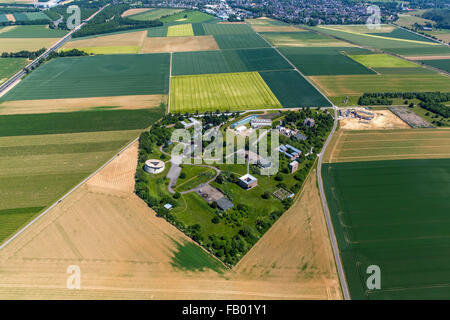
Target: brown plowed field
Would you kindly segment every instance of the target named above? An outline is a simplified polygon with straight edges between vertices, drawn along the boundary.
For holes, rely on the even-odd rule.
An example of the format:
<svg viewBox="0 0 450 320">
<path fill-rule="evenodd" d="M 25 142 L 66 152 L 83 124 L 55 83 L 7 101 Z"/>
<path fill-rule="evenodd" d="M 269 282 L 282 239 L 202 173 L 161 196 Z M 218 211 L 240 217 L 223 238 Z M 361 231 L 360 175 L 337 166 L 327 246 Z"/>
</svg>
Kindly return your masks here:
<svg viewBox="0 0 450 320">
<path fill-rule="evenodd" d="M 156 217 L 154 212 L 133 193 L 134 177 L 138 149 L 135 143 L 84 185 L 59 204 L 20 236 L 0 251 L 0 298 L 7 299 L 134 299 L 138 298 L 149 299 L 317 299 L 340 298 L 340 294 L 314 175 L 308 181 L 302 195 L 290 211 L 286 213 L 235 268 L 224 273 L 183 271 L 172 266 L 172 261 L 176 244 L 191 240 L 164 220 Z M 66 290 L 67 270 L 68 265 L 78 265 L 81 270 L 81 290 Z"/>
</svg>

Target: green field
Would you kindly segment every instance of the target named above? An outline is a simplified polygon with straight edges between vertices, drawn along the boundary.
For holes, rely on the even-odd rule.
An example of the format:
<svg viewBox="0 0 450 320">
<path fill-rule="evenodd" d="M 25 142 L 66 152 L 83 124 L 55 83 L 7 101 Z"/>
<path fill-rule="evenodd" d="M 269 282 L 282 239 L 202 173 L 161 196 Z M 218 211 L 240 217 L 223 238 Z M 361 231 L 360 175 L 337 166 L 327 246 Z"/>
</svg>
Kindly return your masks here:
<svg viewBox="0 0 450 320">
<path fill-rule="evenodd" d="M 0 85 L 5 80 L 13 75 L 28 64 L 27 59 L 25 58 L 0 58 Z"/>
<path fill-rule="evenodd" d="M 300 32 L 276 32 L 262 33 L 263 37 L 267 39 L 272 45 L 277 46 L 311 46 L 323 44 L 329 42 L 336 42 L 338 41 L 328 36 L 308 31 L 304 31 Z"/>
<path fill-rule="evenodd" d="M 289 71 L 260 72 L 261 76 L 278 99 L 283 107 L 288 108 L 298 107 L 325 106 L 330 106 L 329 101 L 325 99 L 321 93 L 316 90 L 313 86 L 296 71 L 291 70 Z"/>
<path fill-rule="evenodd" d="M 156 9 L 151 9 L 151 10 L 136 14 L 127 17 L 133 20 L 144 21 L 156 20 L 164 16 L 166 16 L 174 14 L 179 12 L 183 10 L 181 9 L 160 8 Z"/>
<path fill-rule="evenodd" d="M 192 29 L 192 24 L 180 24 L 182 25 L 178 25 L 170 26 L 168 28 L 167 35 L 168 37 L 173 36 L 177 37 L 184 36 L 194 36 L 193 27 Z"/>
<path fill-rule="evenodd" d="M 269 108 L 281 108 L 281 105 L 270 89 L 258 73 L 247 73 L 213 74 L 205 75 L 183 76 L 172 77 L 171 92 L 171 100 L 170 111 L 174 113 L 195 112 L 197 111 L 201 112 L 221 110 L 239 110 Z"/>
<path fill-rule="evenodd" d="M 182 270 L 195 271 L 205 271 L 205 269 L 210 269 L 216 272 L 221 273 L 225 270 L 224 266 L 217 260 L 209 254 L 204 250 L 194 243 L 185 241 L 182 246 L 180 243 L 176 242 L 177 248 L 174 252 L 174 256 L 171 264 L 174 267 Z"/>
<path fill-rule="evenodd" d="M 333 97 L 359 95 L 363 93 L 388 92 L 426 92 L 433 91 L 450 92 L 450 82 L 448 76 L 435 73 L 419 73 L 415 74 L 395 74 L 373 75 L 360 75 L 338 76 L 315 76 L 310 78 L 315 84 L 319 86 L 328 97 Z"/>
<path fill-rule="evenodd" d="M 145 54 L 133 55 L 104 55 L 84 57 L 72 57 L 55 59 L 41 66 L 29 75 L 12 90 L 5 95 L 2 100 L 57 99 L 62 98 L 94 97 L 130 95 L 163 94 L 168 92 L 170 54 Z"/>
<path fill-rule="evenodd" d="M 23 13 L 14 13 L 14 17 L 17 22 L 33 21 L 38 20 L 50 20 L 50 19 L 45 13 L 41 12 L 27 12 Z"/>
<path fill-rule="evenodd" d="M 147 37 L 166 37 L 168 32 L 168 27 L 166 26 L 164 27 L 159 27 L 149 28 L 147 33 Z"/>
<path fill-rule="evenodd" d="M 49 29 L 48 26 L 42 25 L 34 25 L 28 26 L 16 26 L 8 31 L 2 33 L 0 27 L 0 38 L 61 38 L 67 34 L 67 31 L 54 29 Z"/>
<path fill-rule="evenodd" d="M 227 35 L 233 34 L 237 35 L 246 34 L 254 34 L 254 32 L 251 28 L 251 27 L 245 24 L 204 24 L 203 27 L 206 35 L 222 35 L 229 34 Z"/>
<path fill-rule="evenodd" d="M 420 62 L 445 71 L 450 72 L 450 59 L 443 59 L 441 60 L 424 60 L 420 61 Z"/>
<path fill-rule="evenodd" d="M 352 299 L 447 299 L 450 279 L 450 238 L 448 237 L 450 226 L 448 215 L 450 211 L 450 159 L 436 159 L 432 160 L 403 160 L 323 164 L 324 183 L 327 198 Z M 366 270 L 369 265 L 378 265 L 381 271 L 381 290 L 368 290 L 366 286 L 367 275 Z"/>
<path fill-rule="evenodd" d="M 357 49 L 342 47 L 280 47 L 280 51 L 304 74 L 308 76 L 317 75 L 344 75 L 375 74 L 375 72 L 369 69 L 347 56 L 346 53 L 350 54 L 353 52 L 361 52 L 361 49 Z"/>
<path fill-rule="evenodd" d="M 363 65 L 370 68 L 409 68 L 420 67 L 418 64 L 389 55 L 385 54 L 373 54 L 369 55 L 350 55 L 351 58 Z"/>
<path fill-rule="evenodd" d="M 204 22 L 215 19 L 215 17 L 211 15 L 198 11 L 186 10 L 160 19 L 161 22 L 170 24 L 179 23 L 197 23 Z"/>
<path fill-rule="evenodd" d="M 314 27 L 315 30 L 349 41 L 356 44 L 399 54 L 404 55 L 429 55 L 446 54 L 450 53 L 450 48 L 430 41 L 422 36 L 420 41 L 408 39 L 393 38 L 388 36 L 384 33 L 379 35 L 373 34 L 366 34 L 350 31 L 344 31 L 334 27 L 330 27 Z"/>
<path fill-rule="evenodd" d="M 280 55 L 273 48 L 263 48 L 261 49 L 248 49 L 232 50 L 216 51 L 186 52 L 174 53 L 173 58 L 172 75 L 188 75 L 201 74 L 224 73 L 256 71 L 283 70 L 292 69 L 291 65 Z"/>
<path fill-rule="evenodd" d="M 31 114 L 17 115 L 6 115 L 0 116 L 0 136 L 12 136 L 35 135 L 63 133 L 71 133 L 95 131 L 129 130 L 144 129 L 165 113 L 162 107 L 157 108 L 136 110 L 113 110 L 83 111 L 64 113 Z"/>
<path fill-rule="evenodd" d="M 257 34 L 242 34 L 240 35 L 215 35 L 214 37 L 220 49 L 234 49 L 255 48 L 270 47 L 270 45 L 263 39 Z"/>
</svg>

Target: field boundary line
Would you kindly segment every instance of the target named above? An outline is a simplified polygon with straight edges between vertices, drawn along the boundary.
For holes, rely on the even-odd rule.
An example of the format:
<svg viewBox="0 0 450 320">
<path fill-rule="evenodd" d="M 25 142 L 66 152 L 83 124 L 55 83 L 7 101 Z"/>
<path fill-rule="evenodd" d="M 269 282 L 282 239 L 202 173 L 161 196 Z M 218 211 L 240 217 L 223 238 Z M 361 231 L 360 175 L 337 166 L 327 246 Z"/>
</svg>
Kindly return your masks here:
<svg viewBox="0 0 450 320">
<path fill-rule="evenodd" d="M 98 173 L 124 152 L 126 150 L 139 140 L 139 137 L 137 137 L 123 148 L 110 159 L 94 172 L 74 187 L 68 192 L 60 198 L 44 211 L 23 227 L 7 240 L 0 245 L 0 250 L 1 250 L 13 241 L 44 216 L 69 196 L 77 190 L 95 175 Z"/>
<path fill-rule="evenodd" d="M 319 190 L 324 211 L 328 230 L 337 269 L 342 292 L 345 300 L 351 300 L 350 295 L 340 255 L 340 253 L 331 218 L 324 191 L 321 170 L 324 153 L 336 130 L 338 125 L 338 113 L 337 115 L 338 108 L 322 91 L 318 89 L 316 85 L 303 75 L 301 71 L 284 55 L 274 46 L 267 40 L 257 32 L 256 33 L 265 41 L 279 54 L 293 67 L 296 72 L 297 72 L 312 86 L 330 103 L 334 111 L 334 122 L 333 127 L 320 153 L 318 154 L 319 160 L 318 159 L 317 175 Z"/>
<path fill-rule="evenodd" d="M 170 60 L 169 77 L 169 82 L 168 99 L 168 103 L 167 114 L 171 113 L 170 112 L 171 100 L 171 91 L 172 73 L 172 66 L 173 56 L 173 52 L 170 52 Z"/>
</svg>

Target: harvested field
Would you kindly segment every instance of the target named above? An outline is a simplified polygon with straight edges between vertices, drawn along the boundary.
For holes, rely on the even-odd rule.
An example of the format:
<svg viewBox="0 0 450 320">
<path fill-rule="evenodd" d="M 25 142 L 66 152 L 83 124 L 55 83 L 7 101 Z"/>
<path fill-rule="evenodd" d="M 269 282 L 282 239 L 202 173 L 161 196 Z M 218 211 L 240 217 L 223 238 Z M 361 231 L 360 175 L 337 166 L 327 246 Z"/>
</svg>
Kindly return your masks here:
<svg viewBox="0 0 450 320">
<path fill-rule="evenodd" d="M 147 31 L 139 31 L 137 32 L 130 32 L 104 36 L 83 39 L 77 40 L 73 40 L 67 43 L 63 47 L 63 49 L 81 48 L 98 47 L 113 47 L 128 46 L 141 47 L 143 44 L 147 34 Z"/>
<path fill-rule="evenodd" d="M 355 118 L 346 118 L 340 120 L 340 128 L 347 130 L 366 130 L 389 129 L 408 129 L 411 127 L 398 117 L 388 110 L 371 110 L 370 112 L 375 114 L 374 119 L 370 121 L 362 120 Z"/>
<path fill-rule="evenodd" d="M 296 32 L 273 32 L 262 35 L 273 45 L 279 47 L 353 47 L 354 45 L 328 37 L 328 36 L 309 31 L 304 31 L 296 30 Z"/>
<path fill-rule="evenodd" d="M 13 14 L 6 14 L 6 18 L 11 22 L 15 23 L 16 21 L 16 20 Z"/>
<path fill-rule="evenodd" d="M 0 115 L 25 114 L 47 113 L 62 112 L 68 112 L 92 110 L 100 108 L 119 110 L 124 109 L 133 110 L 150 108 L 159 106 L 163 102 L 167 101 L 167 95 L 135 95 L 133 96 L 122 96 L 104 97 L 86 98 L 64 99 L 23 100 L 13 101 L 7 101 L 0 104 Z"/>
<path fill-rule="evenodd" d="M 136 144 L 123 153 L 99 173 L 6 247 L 0 251 L 0 298 L 5 299 L 39 298 L 44 299 L 337 299 L 341 298 L 315 180 L 308 183 L 299 203 L 281 217 L 275 225 L 247 255 L 234 270 L 218 273 L 209 267 L 215 259 L 201 251 L 188 255 L 187 248 L 194 248 L 191 240 L 165 221 L 156 217 L 155 213 L 133 193 L 138 148 Z M 69 265 L 79 265 L 81 269 L 81 290 L 70 290 L 66 288 L 67 275 L 66 270 Z M 195 269 L 180 268 L 180 262 L 197 264 Z M 209 260 L 209 264 L 199 265 L 199 260 Z M 272 251 L 275 245 L 278 251 Z"/>
<path fill-rule="evenodd" d="M 246 73 L 212 74 L 206 75 L 182 76 L 172 77 L 171 101 L 170 112 L 194 112 L 198 110 L 200 112 L 222 110 L 237 110 L 267 108 L 281 108 L 281 104 L 258 73 Z"/>
<path fill-rule="evenodd" d="M 267 32 L 298 32 L 305 31 L 297 27 L 288 25 L 288 26 L 265 25 L 252 25 L 253 30 L 256 32 L 262 32 L 260 33 Z"/>
<path fill-rule="evenodd" d="M 214 50 L 218 50 L 219 48 L 213 36 L 196 36 L 194 37 L 152 37 L 146 39 L 142 48 L 142 53 L 176 52 L 201 51 Z"/>
<path fill-rule="evenodd" d="M 42 48 L 49 48 L 58 40 L 53 38 L 32 38 L 28 39 L 20 38 L 0 38 L 0 47 L 2 51 L 9 52 L 18 52 L 24 50 L 30 51 L 34 51 L 38 50 Z"/>
<path fill-rule="evenodd" d="M 433 128 L 433 126 L 408 108 L 406 107 L 389 107 L 388 109 L 391 111 L 411 127 L 414 128 Z"/>
<path fill-rule="evenodd" d="M 415 159 L 450 158 L 450 129 L 401 129 L 399 130 L 369 130 L 363 131 L 339 130 L 334 137 L 325 155 L 324 162 L 330 162 L 332 163 L 339 162 L 372 161 L 378 160 Z"/>
</svg>

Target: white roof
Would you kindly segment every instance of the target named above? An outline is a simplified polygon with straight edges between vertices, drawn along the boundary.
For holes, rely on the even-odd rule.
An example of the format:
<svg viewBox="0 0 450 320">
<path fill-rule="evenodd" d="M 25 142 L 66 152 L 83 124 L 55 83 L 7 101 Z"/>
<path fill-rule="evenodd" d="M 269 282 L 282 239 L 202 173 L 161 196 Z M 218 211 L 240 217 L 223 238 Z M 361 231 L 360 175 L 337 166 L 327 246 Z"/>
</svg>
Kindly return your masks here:
<svg viewBox="0 0 450 320">
<path fill-rule="evenodd" d="M 150 168 L 159 169 L 165 166 L 165 163 L 163 161 L 156 159 L 150 159 L 145 162 L 145 165 Z"/>
<path fill-rule="evenodd" d="M 249 174 L 247 174 L 239 178 L 242 181 L 248 184 L 249 183 L 254 182 L 252 181 L 257 181 L 257 178 L 256 178 Z"/>
</svg>

